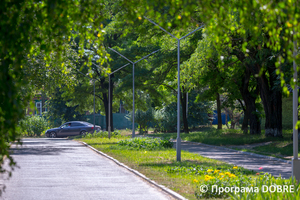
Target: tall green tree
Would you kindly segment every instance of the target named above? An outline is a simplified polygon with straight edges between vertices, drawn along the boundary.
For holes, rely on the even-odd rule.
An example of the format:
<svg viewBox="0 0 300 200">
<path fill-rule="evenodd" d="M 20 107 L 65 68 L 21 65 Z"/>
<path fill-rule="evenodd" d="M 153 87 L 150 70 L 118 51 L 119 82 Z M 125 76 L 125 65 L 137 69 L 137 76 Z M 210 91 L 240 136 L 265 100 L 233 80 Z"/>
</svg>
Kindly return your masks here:
<svg viewBox="0 0 300 200">
<path fill-rule="evenodd" d="M 260 72 L 264 72 L 266 78 L 270 72 L 274 73 L 279 76 L 280 85 L 287 92 L 282 65 L 286 60 L 290 65 L 288 71 L 292 71 L 292 61 L 296 61 L 299 67 L 299 56 L 294 54 L 300 35 L 298 22 L 300 17 L 299 12 L 299 2 L 294 0 L 288 1 L 269 2 L 265 0 L 253 1 L 219 1 L 209 2 L 203 1 L 199 2 L 181 1 L 164 1 L 163 3 L 158 1 L 153 1 L 147 5 L 147 7 L 142 6 L 144 2 L 136 2 L 135 6 L 128 10 L 127 16 L 134 18 L 143 16 L 147 16 L 153 19 L 165 28 L 175 26 L 183 28 L 187 28 L 193 23 L 203 22 L 206 26 L 209 34 L 214 34 L 214 40 L 218 49 L 221 50 L 226 41 L 231 49 L 232 45 L 228 43 L 231 39 L 230 32 L 237 32 L 242 39 L 242 52 L 247 56 L 255 47 L 259 47 L 259 42 L 262 42 L 260 47 L 270 48 L 264 52 L 270 56 L 276 54 L 275 59 L 261 63 L 259 70 L 255 72 L 255 76 Z M 280 117 L 280 110 L 276 110 L 270 111 L 270 106 L 276 106 L 280 105 L 280 94 L 275 92 L 270 94 L 270 90 L 260 84 L 266 79 L 262 77 L 257 80 L 263 90 L 264 94 L 260 91 L 261 96 L 263 95 L 274 96 L 277 102 L 272 102 L 268 106 L 267 97 L 263 97 L 265 104 L 264 108 L 267 115 L 272 118 L 272 112 L 276 120 L 276 124 L 270 123 L 266 123 L 267 135 L 276 136 L 281 136 Z M 164 6 L 169 7 L 169 12 L 161 14 L 159 8 Z M 130 6 L 131 2 L 123 2 L 123 6 Z M 291 85 L 295 85 L 295 81 L 289 79 Z M 270 66 L 269 70 L 266 66 Z"/>
</svg>

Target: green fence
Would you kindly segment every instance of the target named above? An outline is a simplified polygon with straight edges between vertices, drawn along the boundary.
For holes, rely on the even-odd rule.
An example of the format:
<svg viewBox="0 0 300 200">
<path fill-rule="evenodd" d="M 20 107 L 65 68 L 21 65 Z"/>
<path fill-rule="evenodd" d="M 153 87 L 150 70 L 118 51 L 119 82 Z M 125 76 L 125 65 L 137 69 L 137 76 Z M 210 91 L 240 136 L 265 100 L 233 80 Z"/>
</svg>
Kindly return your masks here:
<svg viewBox="0 0 300 200">
<path fill-rule="evenodd" d="M 132 128 L 132 123 L 124 116 L 128 115 L 124 113 L 113 113 L 113 125 L 115 129 L 121 129 Z M 98 114 L 96 114 L 95 117 L 95 124 L 101 126 L 102 130 L 104 129 L 107 130 L 106 125 L 106 117 L 102 115 Z M 94 115 L 92 114 L 93 115 L 88 115 L 84 116 L 85 120 L 83 120 L 93 124 L 94 122 Z"/>
</svg>

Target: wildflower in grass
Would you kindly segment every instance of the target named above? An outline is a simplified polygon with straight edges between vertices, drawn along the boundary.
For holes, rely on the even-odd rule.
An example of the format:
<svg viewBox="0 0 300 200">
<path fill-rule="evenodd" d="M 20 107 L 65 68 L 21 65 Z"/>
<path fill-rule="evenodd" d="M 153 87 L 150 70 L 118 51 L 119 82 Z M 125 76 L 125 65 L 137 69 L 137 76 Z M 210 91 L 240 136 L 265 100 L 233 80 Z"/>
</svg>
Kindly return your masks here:
<svg viewBox="0 0 300 200">
<path fill-rule="evenodd" d="M 209 169 L 206 171 L 209 173 L 214 171 L 215 170 Z"/>
<path fill-rule="evenodd" d="M 233 169 L 237 169 L 238 167 L 239 166 L 234 166 Z"/>
<path fill-rule="evenodd" d="M 259 170 L 262 170 L 263 168 L 264 167 L 259 167 Z"/>
<path fill-rule="evenodd" d="M 194 183 L 198 183 L 199 181 L 196 179 L 193 180 Z"/>
<path fill-rule="evenodd" d="M 225 172 L 225 174 L 229 176 L 230 175 L 232 174 L 229 172 Z"/>
<path fill-rule="evenodd" d="M 221 170 L 215 170 L 214 172 L 215 174 L 219 172 Z"/>
<path fill-rule="evenodd" d="M 216 177 L 208 176 L 210 175 L 205 175 L 205 181 L 208 181 L 215 178 Z"/>
<path fill-rule="evenodd" d="M 219 176 L 224 176 L 226 174 L 223 173 L 219 173 Z"/>
<path fill-rule="evenodd" d="M 148 151 L 143 152 L 146 154 L 147 152 Z"/>
<path fill-rule="evenodd" d="M 230 174 L 229 176 L 230 178 L 234 178 L 237 177 L 233 174 Z"/>
</svg>

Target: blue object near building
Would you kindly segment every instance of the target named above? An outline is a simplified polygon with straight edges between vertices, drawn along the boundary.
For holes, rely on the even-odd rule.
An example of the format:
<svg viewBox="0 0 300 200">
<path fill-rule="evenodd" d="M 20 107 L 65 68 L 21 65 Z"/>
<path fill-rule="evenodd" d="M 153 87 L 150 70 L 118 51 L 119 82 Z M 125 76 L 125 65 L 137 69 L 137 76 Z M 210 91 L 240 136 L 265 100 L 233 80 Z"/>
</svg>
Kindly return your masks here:
<svg viewBox="0 0 300 200">
<path fill-rule="evenodd" d="M 214 110 L 214 115 L 213 116 L 214 118 L 212 124 L 214 125 L 218 124 L 218 121 L 217 110 Z M 225 113 L 221 113 L 222 123 L 223 124 L 225 124 L 226 120 L 225 121 L 226 115 Z M 228 114 L 227 117 L 227 121 L 230 121 L 230 118 Z"/>
</svg>

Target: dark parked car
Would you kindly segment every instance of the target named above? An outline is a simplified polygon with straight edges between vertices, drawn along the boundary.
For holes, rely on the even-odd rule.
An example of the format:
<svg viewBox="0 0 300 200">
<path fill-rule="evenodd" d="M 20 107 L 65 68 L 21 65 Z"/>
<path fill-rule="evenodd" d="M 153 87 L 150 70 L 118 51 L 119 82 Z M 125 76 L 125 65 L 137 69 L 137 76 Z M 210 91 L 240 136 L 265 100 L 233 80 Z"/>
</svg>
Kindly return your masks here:
<svg viewBox="0 0 300 200">
<path fill-rule="evenodd" d="M 53 138 L 58 137 L 75 136 L 78 135 L 85 135 L 88 133 L 92 133 L 95 131 L 97 132 L 101 131 L 101 127 L 96 125 L 94 130 L 94 125 L 90 123 L 81 121 L 73 121 L 65 123 L 64 124 L 57 128 L 50 129 L 45 132 L 46 136 L 49 137 Z"/>
</svg>

